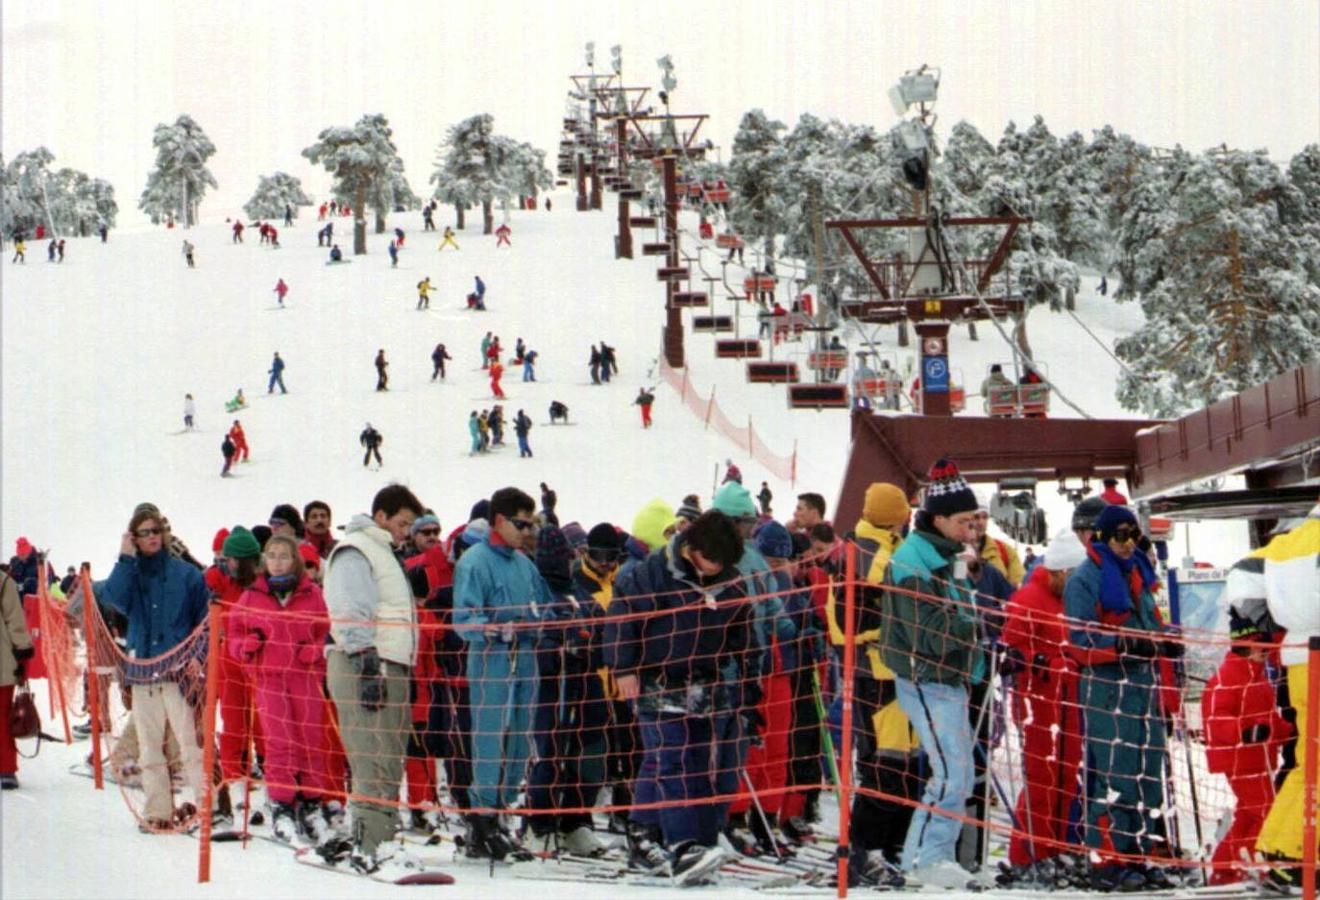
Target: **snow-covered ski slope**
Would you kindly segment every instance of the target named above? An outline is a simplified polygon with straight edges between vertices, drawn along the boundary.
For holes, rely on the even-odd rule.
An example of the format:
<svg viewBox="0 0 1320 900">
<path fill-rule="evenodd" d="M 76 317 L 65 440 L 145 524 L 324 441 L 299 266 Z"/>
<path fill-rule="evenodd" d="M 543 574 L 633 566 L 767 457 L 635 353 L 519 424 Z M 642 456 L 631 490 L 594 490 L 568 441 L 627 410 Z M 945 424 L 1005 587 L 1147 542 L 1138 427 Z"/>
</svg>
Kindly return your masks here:
<svg viewBox="0 0 1320 900">
<path fill-rule="evenodd" d="M 663 298 L 654 257 L 613 260 L 613 197 L 602 212 L 577 213 L 568 195 L 558 194 L 553 209 L 513 214 L 513 248 L 498 248 L 472 224 L 458 236 L 462 250 L 437 252 L 439 236 L 422 232 L 416 212 L 393 217 L 409 234 L 398 268 L 390 269 L 385 235 L 369 235 L 370 254 L 328 267 L 311 218 L 281 230 L 281 249 L 261 247 L 254 229 L 236 246 L 222 217 L 192 230 L 114 231 L 109 241 L 70 239 L 65 264 L 48 264 L 34 243 L 27 265 L 3 267 L 3 542 L 27 535 L 60 565 L 88 558 L 101 573 L 113 562 L 118 538 L 135 503 L 149 499 L 164 508 L 178 534 L 202 554 L 218 526 L 261 521 L 276 503 L 325 499 L 342 523 L 388 481 L 406 482 L 451 527 L 463 521 L 473 501 L 508 483 L 535 493 L 540 480 L 557 489 L 564 520 L 631 522 L 636 510 L 656 495 L 675 503 L 688 491 L 709 496 L 716 464 L 732 457 L 753 493 L 768 478 L 780 517 L 791 514 L 793 489 L 762 470 L 743 449 L 696 418 L 669 387 L 659 387 L 652 429 L 643 432 L 633 400 L 640 386 L 656 384 Z M 738 424 L 748 421 L 776 454 L 798 453 L 797 491 L 816 490 L 834 502 L 848 452 L 847 413 L 788 409 L 783 385 L 748 385 L 742 361 L 714 359 L 712 335 L 688 335 L 690 382 Z M 1123 416 L 1112 394 L 1118 366 L 1068 315 L 1037 309 L 1029 320 L 1032 345 L 1063 392 L 1094 416 Z M 510 427 L 506 448 L 469 458 L 468 416 L 494 402 L 478 354 L 486 330 L 499 334 L 508 360 L 518 336 L 540 353 L 535 385 L 510 366 L 503 379 L 507 420 L 523 407 L 533 419 L 533 460 L 519 460 Z M 1005 340 L 983 323 L 976 343 L 954 328 L 951 366 L 969 387 L 968 415 L 981 413 L 977 387 L 989 364 L 1011 360 Z M 1140 309 L 1099 298 L 1089 281 L 1080 294 L 1078 316 L 1106 343 L 1141 326 Z M 219 479 L 223 433 L 236 416 L 243 422 L 253 456 L 231 479 Z M 590 344 L 603 340 L 619 349 L 620 375 L 609 386 L 591 386 L 587 366 Z M 369 421 L 385 436 L 382 471 L 364 470 L 357 436 Z M 285 359 L 288 396 L 266 394 L 266 373 L 275 350 Z M 445 382 L 431 383 L 430 351 L 442 340 L 453 357 Z M 478 273 L 489 285 L 487 313 L 466 311 L 463 301 Z M 372 360 L 382 347 L 390 363 L 390 391 L 377 394 Z M 190 391 L 198 405 L 197 432 L 182 433 L 182 398 Z M 572 426 L 549 427 L 547 407 L 554 398 L 570 406 Z M 429 311 L 416 311 L 416 283 L 428 275 L 435 286 Z M 1047 484 L 1040 493 L 1058 524 L 1069 511 Z M 229 416 L 223 406 L 241 386 L 250 408 Z M 197 268 L 186 269 L 180 249 L 185 236 L 196 245 Z M 744 303 L 740 334 L 755 335 L 754 308 Z M 278 308 L 272 288 L 281 276 L 290 287 L 285 309 Z M 351 220 L 335 223 L 340 246 L 351 247 Z M 709 312 L 734 311 L 717 286 Z M 721 272 L 712 248 L 701 257 L 708 272 Z M 802 356 L 806 344 L 789 344 L 774 353 Z M 893 327 L 880 333 L 886 350 L 895 350 Z M 894 352 L 898 367 L 910 365 L 910 349 Z M 730 265 L 729 283 L 739 285 L 744 273 Z M 695 217 L 684 213 L 684 231 L 695 233 Z M 1077 415 L 1056 401 L 1055 415 Z"/>
<path fill-rule="evenodd" d="M 383 236 L 370 236 L 370 255 L 328 268 L 309 220 L 281 231 L 282 249 L 261 248 L 253 230 L 236 246 L 222 220 L 185 233 L 197 246 L 197 269 L 184 267 L 180 230 L 114 231 L 109 242 L 70 239 L 64 265 L 47 264 L 34 244 L 26 266 L 3 266 L 3 543 L 7 549 L 21 533 L 51 551 L 58 566 L 89 558 L 97 572 L 107 573 L 132 506 L 143 499 L 157 502 L 200 557 L 219 525 L 260 522 L 277 502 L 326 499 L 342 523 L 389 480 L 405 481 L 453 527 L 476 499 L 510 482 L 534 494 L 539 480 L 555 487 L 564 519 L 610 519 L 629 525 L 638 507 L 654 496 L 708 495 L 715 464 L 734 458 L 754 492 L 765 475 L 742 451 L 692 415 L 669 387 L 659 387 L 654 428 L 643 432 L 632 399 L 642 384 L 653 384 L 663 312 L 655 258 L 612 259 L 613 212 L 575 213 L 570 196 L 555 195 L 555 210 L 516 213 L 512 249 L 498 249 L 472 227 L 458 234 L 462 251 L 437 253 L 438 236 L 421 232 L 416 213 L 396 218 L 410 234 L 398 270 L 390 269 Z M 66 769 L 87 752 L 85 743 L 72 748 L 50 745 L 21 768 L 22 790 L 3 794 L 3 896 L 393 896 L 398 889 L 293 865 L 289 852 L 265 843 L 216 845 L 212 886 L 194 885 L 197 843 L 185 837 L 143 837 L 114 787 L 99 795 Z M 750 416 L 759 435 L 779 453 L 799 452 L 798 490 L 818 490 L 833 503 L 849 448 L 846 413 L 787 410 L 784 387 L 746 384 L 742 362 L 715 360 L 710 336 L 689 336 L 690 381 L 715 397 L 732 420 Z M 521 407 L 532 415 L 534 460 L 519 460 L 511 432 L 508 448 L 477 458 L 468 457 L 467 414 L 492 404 L 477 348 L 486 329 L 497 332 L 510 353 L 519 335 L 541 354 L 535 386 L 511 369 L 505 377 L 509 418 Z M 1121 415 L 1111 393 L 1117 366 L 1069 317 L 1038 309 L 1030 322 L 1032 344 L 1060 387 L 1092 415 Z M 624 895 L 622 886 L 520 882 L 465 867 L 445 896 L 485 898 L 534 890 L 544 897 L 604 898 Z M 221 479 L 219 444 L 231 420 L 222 405 L 242 385 L 252 404 L 240 413 L 254 456 L 232 479 Z M 955 328 L 952 356 L 972 392 L 989 362 L 1009 360 L 1005 343 L 984 325 L 977 343 Z M 1088 282 L 1077 314 L 1106 342 L 1140 327 L 1140 310 L 1098 298 Z M 619 349 L 621 376 L 609 386 L 591 387 L 586 366 L 589 344 L 604 339 Z M 357 436 L 368 420 L 385 435 L 383 470 L 363 470 Z M 267 397 L 265 372 L 276 349 L 287 360 L 288 396 Z M 445 383 L 430 383 L 430 350 L 443 340 L 454 357 Z M 1198 538 L 1198 556 L 1225 564 L 1245 538 L 1230 535 L 1219 549 Z M 475 273 L 489 284 L 487 313 L 462 309 Z M 382 347 L 391 363 L 389 393 L 376 394 L 372 359 Z M 546 408 L 553 398 L 569 404 L 572 426 L 549 427 Z M 198 400 L 198 432 L 181 434 L 184 392 Z M 429 312 L 416 312 L 416 282 L 429 275 L 436 287 Z M 791 514 L 793 490 L 770 478 L 779 517 Z M 1056 527 L 1066 521 L 1066 507 L 1045 484 L 1041 493 Z M 277 309 L 272 287 L 281 276 L 291 287 L 286 310 Z M 351 246 L 349 221 L 339 220 L 341 246 Z M 660 898 L 671 892 L 647 887 L 632 893 Z M 713 312 L 732 311 L 717 290 Z M 756 896 L 730 885 L 720 895 Z M 756 333 L 750 309 L 741 332 Z M 881 336 L 892 350 L 893 329 Z"/>
</svg>

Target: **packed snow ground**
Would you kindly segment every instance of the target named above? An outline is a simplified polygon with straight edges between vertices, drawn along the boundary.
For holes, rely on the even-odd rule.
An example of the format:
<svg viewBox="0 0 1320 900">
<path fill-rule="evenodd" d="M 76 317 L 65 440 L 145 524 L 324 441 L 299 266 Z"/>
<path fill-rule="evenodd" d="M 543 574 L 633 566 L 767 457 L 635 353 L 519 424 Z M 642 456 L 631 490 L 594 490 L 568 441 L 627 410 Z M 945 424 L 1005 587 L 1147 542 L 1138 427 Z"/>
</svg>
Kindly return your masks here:
<svg viewBox="0 0 1320 900">
<path fill-rule="evenodd" d="M 410 233 L 397 271 L 389 268 L 385 236 L 369 235 L 370 255 L 328 267 L 311 219 L 281 230 L 282 249 L 262 248 L 253 229 L 235 246 L 226 223 L 214 220 L 192 230 L 114 231 L 108 241 L 70 239 L 64 265 L 46 264 L 43 245 L 30 244 L 26 266 L 3 266 L 3 547 L 25 534 L 61 568 L 86 558 L 103 577 L 133 506 L 144 499 L 158 503 L 199 557 L 206 557 L 211 536 L 220 525 L 262 522 L 276 503 L 325 499 L 342 523 L 389 480 L 408 483 L 449 529 L 464 520 L 473 501 L 511 483 L 535 495 L 540 480 L 556 488 L 563 520 L 631 522 L 637 509 L 656 495 L 676 503 L 688 491 L 708 496 L 715 467 L 732 457 L 753 493 L 766 475 L 747 455 L 692 415 L 669 387 L 659 387 L 652 429 L 644 431 L 632 401 L 641 385 L 655 385 L 663 298 L 653 259 L 612 260 L 612 198 L 601 213 L 577 214 L 568 195 L 555 194 L 555 210 L 515 213 L 512 249 L 498 249 L 472 225 L 458 236 L 462 251 L 436 253 L 439 235 L 422 232 L 415 212 L 392 220 Z M 51 744 L 20 770 L 23 790 L 3 793 L 3 896 L 378 896 L 393 892 L 389 887 L 295 866 L 286 851 L 264 843 L 216 846 L 211 886 L 195 885 L 196 843 L 185 837 L 143 837 L 114 787 L 100 794 L 66 770 L 88 752 Z M 735 422 L 749 415 L 762 438 L 778 453 L 800 452 L 797 487 L 769 478 L 779 517 L 790 515 L 796 491 L 819 490 L 833 504 L 848 453 L 848 419 L 842 411 L 789 411 L 784 386 L 746 384 L 742 362 L 715 360 L 712 336 L 688 336 L 691 381 L 703 394 L 716 384 L 719 403 Z M 1030 318 L 1031 341 L 1055 383 L 1093 416 L 1123 415 L 1112 395 L 1117 366 L 1068 316 L 1037 309 Z M 510 366 L 504 379 L 508 420 L 522 407 L 533 417 L 533 460 L 519 460 L 510 426 L 506 450 L 468 457 L 467 415 L 492 403 L 478 344 L 487 329 L 500 335 L 508 358 L 519 335 L 540 354 L 535 385 Z M 1141 327 L 1140 310 L 1098 297 L 1089 281 L 1079 299 L 1078 315 L 1106 344 Z M 972 395 L 989 363 L 1009 360 L 1006 344 L 984 325 L 977 343 L 955 328 L 951 356 Z M 233 418 L 222 405 L 241 385 L 251 401 L 240 417 L 254 455 L 223 480 L 219 444 Z M 1197 557 L 1226 565 L 1247 545 L 1244 528 L 1201 528 L 1193 539 Z M 532 889 L 547 897 L 618 897 L 626 888 L 570 883 L 528 884 L 497 879 L 503 894 Z M 618 348 L 621 375 L 609 386 L 589 385 L 588 346 L 603 339 Z M 382 471 L 364 470 L 356 437 L 368 421 L 384 434 Z M 464 868 L 447 897 L 491 896 L 485 872 Z M 274 350 L 286 360 L 288 396 L 266 395 L 266 373 Z M 429 353 L 438 340 L 454 355 L 446 382 L 431 383 Z M 485 314 L 462 308 L 476 273 L 489 284 Z M 1042 484 L 1052 531 L 1066 523 L 1070 507 Z M 383 347 L 391 364 L 389 393 L 375 393 L 374 355 Z M 187 391 L 198 401 L 198 431 L 182 434 L 182 404 Z M 570 406 L 572 425 L 551 427 L 545 410 L 553 398 Z M 416 283 L 428 275 L 435 286 L 430 312 L 416 312 Z M 185 235 L 197 245 L 197 269 L 186 269 L 179 247 Z M 281 276 L 291 288 L 284 310 L 278 309 L 272 288 Z M 351 247 L 351 221 L 335 221 L 341 247 Z M 664 898 L 670 891 L 637 888 L 635 894 Z M 714 312 L 732 312 L 717 290 Z M 741 332 L 756 333 L 749 308 Z M 893 329 L 881 335 L 892 351 Z M 729 896 L 754 894 L 728 886 Z"/>
</svg>

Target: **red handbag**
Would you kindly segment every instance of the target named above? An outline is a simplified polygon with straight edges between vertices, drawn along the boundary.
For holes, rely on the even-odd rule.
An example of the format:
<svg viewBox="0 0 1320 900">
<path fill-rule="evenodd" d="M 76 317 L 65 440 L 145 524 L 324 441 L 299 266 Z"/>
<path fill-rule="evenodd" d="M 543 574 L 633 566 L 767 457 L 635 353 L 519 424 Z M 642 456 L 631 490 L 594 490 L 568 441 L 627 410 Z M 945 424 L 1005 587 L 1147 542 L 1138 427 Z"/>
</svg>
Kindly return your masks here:
<svg viewBox="0 0 1320 900">
<path fill-rule="evenodd" d="M 41 720 L 32 693 L 24 684 L 16 692 L 12 700 L 9 712 L 9 728 L 10 734 L 15 740 L 39 737 L 41 730 Z"/>
</svg>

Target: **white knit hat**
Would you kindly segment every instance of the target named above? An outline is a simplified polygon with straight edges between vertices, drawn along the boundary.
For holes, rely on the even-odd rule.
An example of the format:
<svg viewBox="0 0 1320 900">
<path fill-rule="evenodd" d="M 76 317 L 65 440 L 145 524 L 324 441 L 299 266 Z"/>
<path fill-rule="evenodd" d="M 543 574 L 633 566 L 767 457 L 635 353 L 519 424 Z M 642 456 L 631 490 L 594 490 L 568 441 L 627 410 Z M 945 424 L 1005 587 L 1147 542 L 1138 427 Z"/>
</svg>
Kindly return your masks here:
<svg viewBox="0 0 1320 900">
<path fill-rule="evenodd" d="M 1086 550 L 1076 535 L 1069 529 L 1063 529 L 1056 534 L 1047 547 L 1043 555 L 1042 564 L 1045 568 L 1054 571 L 1061 571 L 1074 569 L 1081 565 L 1086 559 Z"/>
</svg>

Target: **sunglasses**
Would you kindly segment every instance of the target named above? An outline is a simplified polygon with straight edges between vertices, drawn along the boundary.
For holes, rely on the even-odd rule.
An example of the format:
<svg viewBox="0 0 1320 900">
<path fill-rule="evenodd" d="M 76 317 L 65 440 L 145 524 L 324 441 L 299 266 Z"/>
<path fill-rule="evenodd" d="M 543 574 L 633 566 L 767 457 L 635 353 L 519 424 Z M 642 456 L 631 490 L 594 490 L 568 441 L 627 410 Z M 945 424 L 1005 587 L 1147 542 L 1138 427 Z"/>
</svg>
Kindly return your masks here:
<svg viewBox="0 0 1320 900">
<path fill-rule="evenodd" d="M 1121 545 L 1126 544 L 1133 544 L 1137 542 L 1141 536 L 1141 531 L 1124 526 L 1115 529 L 1111 539 Z"/>
<path fill-rule="evenodd" d="M 416 534 L 434 537 L 438 537 L 441 533 L 439 528 L 425 527 L 427 528 L 418 529 Z"/>
<path fill-rule="evenodd" d="M 135 536 L 138 538 L 143 539 L 154 536 L 160 535 L 163 533 L 163 529 L 158 527 L 154 528 L 142 528 L 135 531 Z"/>
<path fill-rule="evenodd" d="M 286 520 L 278 518 L 273 518 L 268 521 L 268 526 L 273 529 L 289 525 L 289 524 Z"/>
<path fill-rule="evenodd" d="M 526 532 L 533 530 L 536 524 L 533 520 L 520 518 L 511 518 L 508 520 L 517 530 Z"/>
</svg>

